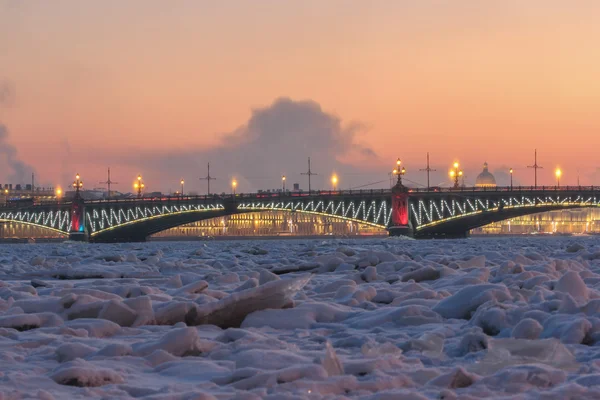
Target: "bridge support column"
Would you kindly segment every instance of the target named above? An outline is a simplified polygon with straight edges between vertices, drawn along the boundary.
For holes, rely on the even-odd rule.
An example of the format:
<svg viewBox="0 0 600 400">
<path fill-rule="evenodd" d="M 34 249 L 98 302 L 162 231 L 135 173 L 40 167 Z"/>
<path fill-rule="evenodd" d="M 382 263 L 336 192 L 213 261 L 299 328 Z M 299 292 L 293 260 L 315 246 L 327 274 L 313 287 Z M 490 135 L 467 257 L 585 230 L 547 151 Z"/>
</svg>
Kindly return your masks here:
<svg viewBox="0 0 600 400">
<path fill-rule="evenodd" d="M 405 187 L 398 183 L 392 190 L 392 212 L 390 222 L 387 229 L 390 236 L 413 236 L 413 230 L 410 224 L 408 201 L 408 193 Z"/>
<path fill-rule="evenodd" d="M 84 214 L 85 207 L 83 199 L 79 195 L 78 191 L 71 205 L 71 225 L 69 233 L 69 240 L 76 241 L 88 241 L 88 236 L 85 227 L 85 212 Z"/>
</svg>

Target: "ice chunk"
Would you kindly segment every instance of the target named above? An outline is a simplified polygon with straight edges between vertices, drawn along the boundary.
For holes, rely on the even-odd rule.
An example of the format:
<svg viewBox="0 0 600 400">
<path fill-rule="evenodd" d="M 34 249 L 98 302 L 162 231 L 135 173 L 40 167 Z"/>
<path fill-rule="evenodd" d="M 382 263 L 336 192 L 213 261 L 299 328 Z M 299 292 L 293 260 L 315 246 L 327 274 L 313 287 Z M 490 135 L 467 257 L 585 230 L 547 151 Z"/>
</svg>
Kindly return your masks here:
<svg viewBox="0 0 600 400">
<path fill-rule="evenodd" d="M 373 266 L 369 266 L 362 272 L 361 277 L 365 282 L 369 282 L 376 281 L 378 277 L 377 276 L 377 269 Z"/>
<path fill-rule="evenodd" d="M 450 372 L 446 374 L 441 375 L 435 378 L 428 382 L 428 386 L 429 385 L 453 389 L 460 388 L 465 388 L 470 386 L 481 378 L 476 375 L 468 372 L 461 367 L 457 367 L 457 368 Z"/>
<path fill-rule="evenodd" d="M 555 339 L 536 340 L 514 339 L 494 339 L 489 341 L 488 350 L 487 354 L 480 362 L 477 367 L 473 367 L 473 372 L 485 375 L 495 372 L 505 367 L 526 364 L 543 364 L 558 368 L 574 370 L 577 366 L 574 356 L 565 346 Z"/>
<path fill-rule="evenodd" d="M 132 355 L 133 353 L 132 347 L 130 345 L 121 343 L 114 343 L 108 345 L 96 352 L 93 356 L 96 357 L 118 357 Z"/>
<path fill-rule="evenodd" d="M 66 343 L 56 348 L 56 354 L 57 358 L 60 363 L 71 361 L 77 358 L 83 358 L 95 352 L 96 352 L 96 348 L 91 347 L 81 343 Z"/>
<path fill-rule="evenodd" d="M 438 313 L 431 311 L 428 307 L 412 305 L 414 306 L 392 307 L 394 308 L 387 307 L 368 312 L 362 313 L 352 318 L 347 320 L 347 324 L 353 328 L 364 329 L 369 329 L 389 323 L 399 326 L 415 326 L 441 322 L 442 319 Z"/>
<path fill-rule="evenodd" d="M 529 340 L 537 339 L 541 333 L 543 329 L 541 324 L 537 321 L 531 318 L 524 318 L 514 327 L 510 336 L 516 339 L 531 339 Z"/>
<path fill-rule="evenodd" d="M 198 280 L 200 281 L 193 282 L 189 284 L 182 287 L 175 292 L 175 296 L 183 296 L 189 294 L 195 294 L 200 293 L 209 287 L 207 282 L 203 280 Z"/>
<path fill-rule="evenodd" d="M 236 287 L 235 292 L 243 291 L 247 289 L 255 288 L 255 287 L 259 286 L 259 281 L 255 278 L 250 278 L 247 280 L 241 285 L 237 288 Z"/>
<path fill-rule="evenodd" d="M 263 285 L 266 283 L 273 281 L 280 280 L 281 278 L 277 275 L 265 269 L 261 269 L 259 277 L 259 285 Z"/>
<path fill-rule="evenodd" d="M 113 336 L 115 334 L 122 328 L 115 323 L 107 320 L 99 319 L 76 319 L 78 320 L 69 321 L 65 322 L 65 326 L 74 329 L 83 329 L 87 331 L 89 336 L 94 337 L 101 338 Z"/>
<path fill-rule="evenodd" d="M 99 314 L 99 318 L 108 320 L 116 323 L 121 326 L 127 327 L 132 325 L 135 321 L 137 317 L 137 315 L 134 310 L 133 310 L 121 301 L 111 300 L 106 302 L 103 307 Z"/>
<path fill-rule="evenodd" d="M 244 320 L 241 326 L 243 328 L 248 328 L 252 327 L 257 328 L 268 326 L 275 329 L 308 329 L 314 324 L 318 322 L 327 323 L 341 321 L 354 314 L 348 307 L 327 303 L 305 302 L 293 309 L 277 310 L 269 309 L 255 312 L 249 315 Z"/>
<path fill-rule="evenodd" d="M 401 282 L 408 282 L 409 280 L 413 280 L 416 282 L 436 280 L 440 278 L 440 272 L 432 267 L 426 266 L 413 271 L 409 272 L 403 275 L 402 274 Z"/>
<path fill-rule="evenodd" d="M 136 343 L 132 347 L 135 354 L 141 356 L 146 356 L 157 350 L 163 350 L 176 356 L 182 356 L 199 355 L 205 350 L 211 347 L 203 344 L 196 329 L 191 327 L 186 327 L 172 330 L 166 333 L 163 337 L 156 341 L 147 341 Z"/>
<path fill-rule="evenodd" d="M 487 349 L 489 345 L 489 340 L 488 336 L 481 332 L 471 332 L 464 335 L 461 340 L 458 346 L 458 354 L 462 356 L 473 352 L 478 352 Z"/>
<path fill-rule="evenodd" d="M 327 372 L 328 376 L 344 375 L 344 371 L 343 366 L 330 342 L 326 342 L 326 346 L 325 357 L 322 362 L 322 366 Z"/>
<path fill-rule="evenodd" d="M 123 378 L 118 374 L 112 370 L 98 367 L 91 363 L 77 358 L 76 360 L 63 364 L 51 373 L 50 378 L 59 384 L 63 385 L 83 387 L 95 387 L 110 384 L 115 384 L 124 382 Z"/>
<path fill-rule="evenodd" d="M 574 271 L 567 271 L 558 281 L 554 289 L 556 291 L 570 294 L 575 300 L 587 301 L 589 297 L 587 285 L 583 281 L 578 273 Z"/>
<path fill-rule="evenodd" d="M 482 304 L 491 300 L 496 300 L 500 302 L 508 300 L 512 298 L 507 288 L 503 285 L 487 284 L 480 284 L 466 287 L 460 290 L 452 296 L 440 301 L 432 310 L 446 318 L 469 319 L 474 311 Z"/>
<path fill-rule="evenodd" d="M 63 321 L 58 315 L 51 313 L 40 313 L 36 314 L 20 314 L 0 316 L 0 328 L 12 328 L 21 331 L 25 331 L 38 328 L 44 326 L 49 327 L 62 325 Z"/>
<path fill-rule="evenodd" d="M 236 354 L 234 358 L 236 369 L 251 367 L 269 370 L 281 369 L 296 364 L 304 364 L 313 362 L 311 358 L 296 354 L 292 352 L 283 350 L 272 350 L 250 349 Z"/>
<path fill-rule="evenodd" d="M 573 243 L 566 248 L 566 252 L 571 253 L 575 253 L 581 250 L 584 250 L 585 248 L 586 247 L 578 243 Z"/>
<path fill-rule="evenodd" d="M 310 280 L 311 276 L 307 275 L 302 277 L 269 282 L 259 287 L 231 294 L 230 296 L 216 302 L 204 304 L 200 306 L 194 306 L 186 316 L 186 323 L 190 325 L 213 324 L 222 328 L 235 327 L 239 327 L 246 316 L 253 312 L 269 308 L 274 309 L 285 307 L 291 300 L 294 295 Z"/>
</svg>

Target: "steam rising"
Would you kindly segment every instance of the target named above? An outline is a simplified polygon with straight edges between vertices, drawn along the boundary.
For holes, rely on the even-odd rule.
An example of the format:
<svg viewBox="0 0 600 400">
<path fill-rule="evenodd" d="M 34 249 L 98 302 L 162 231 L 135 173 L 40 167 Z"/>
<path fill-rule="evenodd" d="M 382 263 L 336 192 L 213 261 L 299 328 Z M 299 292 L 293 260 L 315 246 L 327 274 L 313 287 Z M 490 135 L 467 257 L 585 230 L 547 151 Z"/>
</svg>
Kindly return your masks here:
<svg viewBox="0 0 600 400">
<path fill-rule="evenodd" d="M 11 183 L 23 183 L 27 181 L 29 174 L 33 171 L 33 167 L 27 164 L 19 158 L 15 147 L 8 142 L 9 133 L 7 128 L 0 119 L 0 159 L 6 162 L 9 170 L 7 175 L 3 177 Z M 0 108 L 12 105 L 14 101 L 14 91 L 11 85 L 7 82 L 0 82 Z"/>
</svg>

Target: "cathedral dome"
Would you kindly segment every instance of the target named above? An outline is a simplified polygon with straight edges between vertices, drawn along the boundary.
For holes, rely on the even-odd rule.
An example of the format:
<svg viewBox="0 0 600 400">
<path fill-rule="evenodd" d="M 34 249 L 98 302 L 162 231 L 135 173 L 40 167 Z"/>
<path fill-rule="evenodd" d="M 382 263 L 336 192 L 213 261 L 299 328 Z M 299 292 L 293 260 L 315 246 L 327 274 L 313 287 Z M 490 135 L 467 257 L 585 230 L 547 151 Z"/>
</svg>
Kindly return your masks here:
<svg viewBox="0 0 600 400">
<path fill-rule="evenodd" d="M 475 186 L 478 187 L 496 187 L 496 181 L 494 176 L 488 170 L 488 166 L 487 162 L 485 162 L 483 167 L 483 171 L 477 176 Z"/>
</svg>

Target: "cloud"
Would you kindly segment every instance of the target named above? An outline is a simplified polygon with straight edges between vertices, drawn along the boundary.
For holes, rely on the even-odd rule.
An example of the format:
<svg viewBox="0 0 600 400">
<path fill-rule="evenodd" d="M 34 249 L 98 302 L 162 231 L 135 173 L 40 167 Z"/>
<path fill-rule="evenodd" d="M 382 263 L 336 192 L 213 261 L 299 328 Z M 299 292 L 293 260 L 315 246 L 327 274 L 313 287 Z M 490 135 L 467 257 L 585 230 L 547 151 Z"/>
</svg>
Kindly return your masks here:
<svg viewBox="0 0 600 400">
<path fill-rule="evenodd" d="M 29 181 L 27 176 L 35 170 L 19 158 L 16 148 L 8 142 L 9 134 L 7 127 L 0 121 L 0 159 L 5 160 L 9 170 L 8 174 L 4 177 L 11 183 L 24 183 Z M 5 106 L 10 106 L 14 103 L 15 95 L 14 89 L 10 83 L 6 81 L 0 81 L 0 107 Z"/>
<path fill-rule="evenodd" d="M 312 171 L 319 174 L 311 179 L 313 188 L 330 188 L 329 180 L 332 173 L 351 176 L 373 164 L 379 158 L 373 149 L 359 142 L 358 138 L 368 130 L 363 124 L 354 122 L 344 124 L 340 118 L 324 111 L 318 103 L 310 100 L 298 101 L 287 98 L 278 98 L 269 106 L 254 109 L 248 121 L 237 129 L 222 136 L 222 145 L 209 149 L 193 149 L 182 151 L 146 154 L 136 158 L 126 157 L 127 162 L 137 165 L 143 164 L 146 172 L 149 168 L 163 180 L 180 176 L 184 172 L 194 171 L 197 177 L 206 176 L 206 163 L 211 162 L 211 174 L 219 179 L 210 185 L 216 191 L 228 191 L 231 175 L 236 177 L 240 190 L 245 191 L 268 188 L 280 188 L 282 175 L 286 175 L 288 185 L 298 182 L 302 188 L 307 189 L 307 177 L 300 174 L 307 171 L 307 158 L 311 157 Z M 359 161 L 365 162 L 361 168 L 354 167 Z M 347 188 L 351 183 L 349 177 L 343 184 Z M 195 186 L 200 187 L 200 182 Z"/>
<path fill-rule="evenodd" d="M 6 81 L 0 81 L 0 106 L 10 106 L 13 104 L 15 97 L 15 93 L 12 84 Z"/>
</svg>

